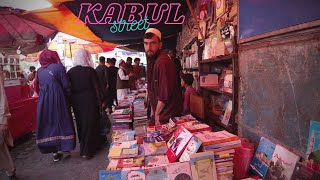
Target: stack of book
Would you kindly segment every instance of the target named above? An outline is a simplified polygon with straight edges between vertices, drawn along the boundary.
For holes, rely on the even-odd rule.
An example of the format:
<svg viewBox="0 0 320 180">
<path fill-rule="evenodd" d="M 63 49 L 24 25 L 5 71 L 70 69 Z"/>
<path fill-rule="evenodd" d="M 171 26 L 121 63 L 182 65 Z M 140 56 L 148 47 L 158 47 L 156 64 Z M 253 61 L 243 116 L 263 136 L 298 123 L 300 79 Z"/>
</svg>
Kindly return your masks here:
<svg viewBox="0 0 320 180">
<path fill-rule="evenodd" d="M 130 123 L 132 123 L 132 111 L 130 106 L 126 106 L 122 107 L 118 106 L 115 111 L 111 114 L 113 120 L 112 129 L 113 130 L 122 130 L 129 129 L 130 127 Z"/>
<path fill-rule="evenodd" d="M 202 141 L 202 151 L 207 152 L 209 151 L 214 152 L 214 157 L 216 165 L 216 170 L 218 179 L 232 179 L 233 175 L 233 167 L 234 169 L 233 159 L 235 151 L 235 147 L 236 148 L 241 146 L 241 141 L 239 137 L 226 131 L 213 132 L 207 131 L 203 131 L 201 132 L 196 132 L 195 135 L 198 139 Z"/>
<path fill-rule="evenodd" d="M 136 98 L 133 102 L 133 111 L 134 109 L 133 118 L 133 128 L 135 129 L 139 127 L 148 126 L 147 108 L 145 106 L 145 101 L 144 97 L 138 97 L 140 98 Z"/>
</svg>

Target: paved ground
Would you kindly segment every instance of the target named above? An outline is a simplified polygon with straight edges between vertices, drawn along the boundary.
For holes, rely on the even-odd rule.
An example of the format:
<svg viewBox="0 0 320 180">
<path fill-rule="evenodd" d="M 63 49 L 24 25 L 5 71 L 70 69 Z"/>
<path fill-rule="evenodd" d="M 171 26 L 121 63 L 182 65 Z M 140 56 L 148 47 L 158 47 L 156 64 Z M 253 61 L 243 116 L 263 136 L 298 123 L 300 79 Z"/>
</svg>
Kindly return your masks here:
<svg viewBox="0 0 320 180">
<path fill-rule="evenodd" d="M 77 148 L 71 154 L 70 158 L 63 159 L 58 162 L 53 162 L 53 158 L 52 154 L 47 154 L 45 155 L 40 153 L 35 143 L 35 138 L 32 134 L 17 145 L 11 152 L 15 162 L 17 171 L 17 180 L 98 180 L 98 174 L 99 170 L 104 170 L 107 164 L 106 158 L 108 151 L 108 145 L 105 145 L 97 154 L 93 159 L 87 160 L 84 159 L 79 156 L 79 144 L 77 144 Z M 5 180 L 6 178 L 0 174 L 0 180 Z"/>
</svg>

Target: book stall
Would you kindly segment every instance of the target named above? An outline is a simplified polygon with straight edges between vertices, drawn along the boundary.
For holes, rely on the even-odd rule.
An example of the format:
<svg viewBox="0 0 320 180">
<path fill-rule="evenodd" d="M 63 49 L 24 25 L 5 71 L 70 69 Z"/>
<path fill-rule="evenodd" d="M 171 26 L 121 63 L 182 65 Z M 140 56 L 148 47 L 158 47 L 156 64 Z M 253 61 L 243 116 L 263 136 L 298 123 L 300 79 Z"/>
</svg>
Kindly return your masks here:
<svg viewBox="0 0 320 180">
<path fill-rule="evenodd" d="M 190 114 L 180 117 L 172 118 L 168 124 L 153 126 L 147 126 L 146 109 L 144 105 L 144 97 L 127 96 L 125 100 L 119 104 L 123 105 L 123 109 L 119 107 L 112 115 L 114 122 L 112 129 L 112 141 L 107 155 L 108 163 L 105 170 L 101 170 L 99 174 L 100 180 L 108 179 L 123 180 L 132 179 L 136 180 L 145 179 L 173 180 L 177 179 L 190 180 L 204 179 L 208 180 L 239 179 L 305 179 L 316 180 L 320 178 L 319 153 L 319 138 L 320 128 L 320 124 L 314 121 L 310 129 L 310 134 L 307 160 L 299 163 L 300 157 L 296 155 L 280 145 L 276 144 L 264 137 L 262 137 L 254 155 L 253 154 L 253 145 L 246 140 L 224 130 L 222 131 L 213 132 L 210 126 L 199 121 Z M 115 125 L 122 122 L 122 125 Z M 138 115 L 133 114 L 138 111 Z"/>
</svg>

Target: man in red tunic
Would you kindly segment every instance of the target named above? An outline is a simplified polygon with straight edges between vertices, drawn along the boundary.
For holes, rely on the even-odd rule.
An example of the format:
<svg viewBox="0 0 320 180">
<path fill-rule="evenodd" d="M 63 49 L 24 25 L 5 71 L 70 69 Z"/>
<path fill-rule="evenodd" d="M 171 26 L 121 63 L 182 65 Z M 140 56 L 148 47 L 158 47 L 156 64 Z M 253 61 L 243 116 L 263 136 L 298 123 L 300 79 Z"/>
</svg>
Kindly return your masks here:
<svg viewBox="0 0 320 180">
<path fill-rule="evenodd" d="M 147 57 L 147 68 L 148 90 L 148 96 L 153 113 L 152 113 L 155 125 L 163 124 L 168 123 L 170 118 L 175 117 L 180 115 L 182 110 L 182 102 L 180 89 L 178 84 L 176 72 L 175 65 L 168 55 L 162 50 L 161 33 L 158 29 L 153 28 L 149 28 L 146 32 L 144 36 L 144 46 Z"/>
</svg>

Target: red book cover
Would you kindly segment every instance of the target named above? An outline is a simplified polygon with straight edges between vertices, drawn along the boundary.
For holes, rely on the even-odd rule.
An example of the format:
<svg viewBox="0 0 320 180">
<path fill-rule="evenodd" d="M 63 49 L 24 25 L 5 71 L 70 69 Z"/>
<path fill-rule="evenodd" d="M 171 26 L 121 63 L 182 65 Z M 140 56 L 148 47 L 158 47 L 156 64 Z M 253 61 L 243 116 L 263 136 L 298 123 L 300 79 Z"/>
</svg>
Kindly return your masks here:
<svg viewBox="0 0 320 180">
<path fill-rule="evenodd" d="M 180 126 L 173 134 L 167 144 L 168 146 L 169 147 L 167 152 L 166 153 L 168 157 L 170 163 L 175 162 L 180 156 L 183 152 L 187 145 L 189 141 L 192 137 L 193 135 L 188 130 L 183 127 Z"/>
</svg>

